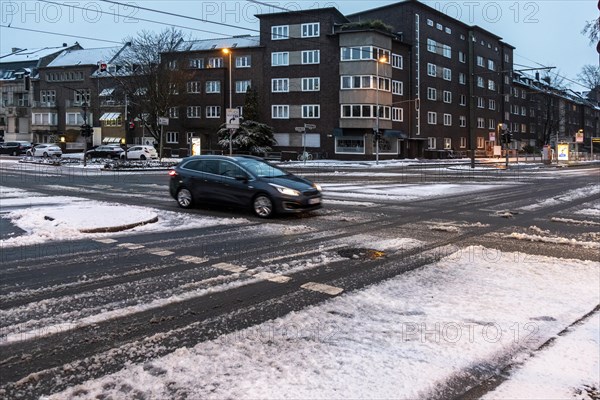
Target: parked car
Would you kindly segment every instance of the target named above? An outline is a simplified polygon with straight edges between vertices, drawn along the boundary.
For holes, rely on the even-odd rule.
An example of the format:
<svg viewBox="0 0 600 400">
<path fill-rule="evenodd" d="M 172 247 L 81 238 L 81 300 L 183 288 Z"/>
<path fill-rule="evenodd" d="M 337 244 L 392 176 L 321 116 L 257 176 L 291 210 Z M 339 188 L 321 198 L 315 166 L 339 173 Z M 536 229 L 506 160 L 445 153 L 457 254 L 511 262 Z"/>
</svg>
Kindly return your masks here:
<svg viewBox="0 0 600 400">
<path fill-rule="evenodd" d="M 0 154 L 9 154 L 15 156 L 21 155 L 26 153 L 32 146 L 31 142 L 23 141 L 7 141 L 9 142 L 0 143 Z"/>
<path fill-rule="evenodd" d="M 158 154 L 156 150 L 153 146 L 141 145 L 133 146 L 128 149 L 126 153 L 125 152 L 121 153 L 120 158 L 125 160 L 125 158 L 133 160 L 140 159 L 138 160 L 154 159 L 158 159 Z"/>
<path fill-rule="evenodd" d="M 224 204 L 249 208 L 259 217 L 267 218 L 276 213 L 295 213 L 319 209 L 322 205 L 322 196 L 320 186 L 305 179 L 293 175 L 266 162 L 262 159 L 250 156 L 215 156 L 204 155 L 185 158 L 176 166 L 169 171 L 170 178 L 170 194 L 182 208 L 190 208 L 196 203 L 211 203 L 220 205 Z"/>
<path fill-rule="evenodd" d="M 87 158 L 119 158 L 124 151 L 120 146 L 114 145 L 101 145 L 96 147 L 89 150 L 85 153 Z"/>
<path fill-rule="evenodd" d="M 62 151 L 60 147 L 54 144 L 39 144 L 27 150 L 26 154 L 30 156 L 37 157 L 52 157 L 50 156 L 58 157 L 62 157 Z"/>
</svg>

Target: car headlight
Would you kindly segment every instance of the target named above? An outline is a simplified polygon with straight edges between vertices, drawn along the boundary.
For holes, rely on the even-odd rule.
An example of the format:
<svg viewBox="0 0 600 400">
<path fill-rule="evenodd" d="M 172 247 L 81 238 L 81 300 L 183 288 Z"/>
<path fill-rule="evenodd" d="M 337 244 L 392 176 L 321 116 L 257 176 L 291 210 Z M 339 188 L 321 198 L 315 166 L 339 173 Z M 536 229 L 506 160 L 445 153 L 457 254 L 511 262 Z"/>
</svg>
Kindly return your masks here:
<svg viewBox="0 0 600 400">
<path fill-rule="evenodd" d="M 296 190 L 282 186 L 271 183 L 269 184 L 274 187 L 276 189 L 281 193 L 285 195 L 292 196 L 300 196 L 300 192 Z"/>
<path fill-rule="evenodd" d="M 322 189 L 320 185 L 316 183 L 313 183 L 313 187 L 320 192 L 322 191 Z"/>
</svg>

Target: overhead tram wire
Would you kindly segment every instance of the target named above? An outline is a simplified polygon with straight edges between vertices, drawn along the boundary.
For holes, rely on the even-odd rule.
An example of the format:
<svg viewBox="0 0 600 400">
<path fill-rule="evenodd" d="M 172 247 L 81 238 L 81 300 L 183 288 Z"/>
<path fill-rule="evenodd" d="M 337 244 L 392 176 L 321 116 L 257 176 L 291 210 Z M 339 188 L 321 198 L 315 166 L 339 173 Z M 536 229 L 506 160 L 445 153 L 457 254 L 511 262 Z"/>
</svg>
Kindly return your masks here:
<svg viewBox="0 0 600 400">
<path fill-rule="evenodd" d="M 138 17 L 128 16 L 126 17 L 132 19 L 139 21 L 146 22 L 188 30 L 195 31 L 217 35 L 225 37 L 229 37 L 231 36 L 218 32 L 211 31 L 195 28 L 174 24 L 167 23 Z M 38 0 L 38 1 L 50 4 L 57 5 L 65 7 L 70 7 L 75 9 L 88 10 L 85 7 L 77 6 L 72 3 L 60 3 L 48 0 Z M 114 16 L 114 12 L 108 12 L 100 10 L 93 10 L 96 12 L 102 14 L 106 14 Z M 122 42 L 113 42 L 116 43 L 122 44 Z"/>
<path fill-rule="evenodd" d="M 72 35 L 63 33 L 59 33 L 46 31 L 32 29 L 12 26 L 0 25 L 1 28 L 6 28 L 26 31 L 45 34 L 58 36 L 65 37 L 73 37 L 71 38 L 90 40 L 116 44 L 122 44 L 122 42 L 113 41 L 111 40 L 94 38 L 76 35 Z"/>
</svg>

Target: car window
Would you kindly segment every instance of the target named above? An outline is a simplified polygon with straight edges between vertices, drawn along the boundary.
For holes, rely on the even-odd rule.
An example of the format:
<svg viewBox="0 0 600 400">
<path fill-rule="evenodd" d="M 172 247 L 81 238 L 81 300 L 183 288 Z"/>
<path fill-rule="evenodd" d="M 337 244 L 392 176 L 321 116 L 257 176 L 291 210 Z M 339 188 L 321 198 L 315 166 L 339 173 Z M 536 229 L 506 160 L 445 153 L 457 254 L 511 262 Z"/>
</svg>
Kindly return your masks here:
<svg viewBox="0 0 600 400">
<path fill-rule="evenodd" d="M 241 165 L 255 175 L 261 177 L 276 177 L 281 176 L 288 175 L 288 173 L 284 171 L 262 161 L 248 158 L 249 159 L 240 159 L 238 160 Z"/>
<path fill-rule="evenodd" d="M 220 161 L 219 164 L 219 174 L 223 176 L 231 177 L 233 178 L 237 176 L 247 176 L 247 174 L 238 166 L 228 161 Z"/>
</svg>

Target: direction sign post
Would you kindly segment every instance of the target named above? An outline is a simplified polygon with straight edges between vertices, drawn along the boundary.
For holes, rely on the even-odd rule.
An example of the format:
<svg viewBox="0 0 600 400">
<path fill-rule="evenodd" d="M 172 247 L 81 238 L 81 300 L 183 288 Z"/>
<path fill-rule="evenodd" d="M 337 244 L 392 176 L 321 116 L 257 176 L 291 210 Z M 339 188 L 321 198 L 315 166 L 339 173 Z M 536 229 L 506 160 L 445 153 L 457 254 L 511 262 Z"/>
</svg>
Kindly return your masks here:
<svg viewBox="0 0 600 400">
<path fill-rule="evenodd" d="M 232 156 L 232 141 L 233 135 L 240 125 L 240 120 L 239 109 L 235 108 L 227 108 L 226 111 L 226 126 L 229 130 L 229 155 Z"/>
</svg>

